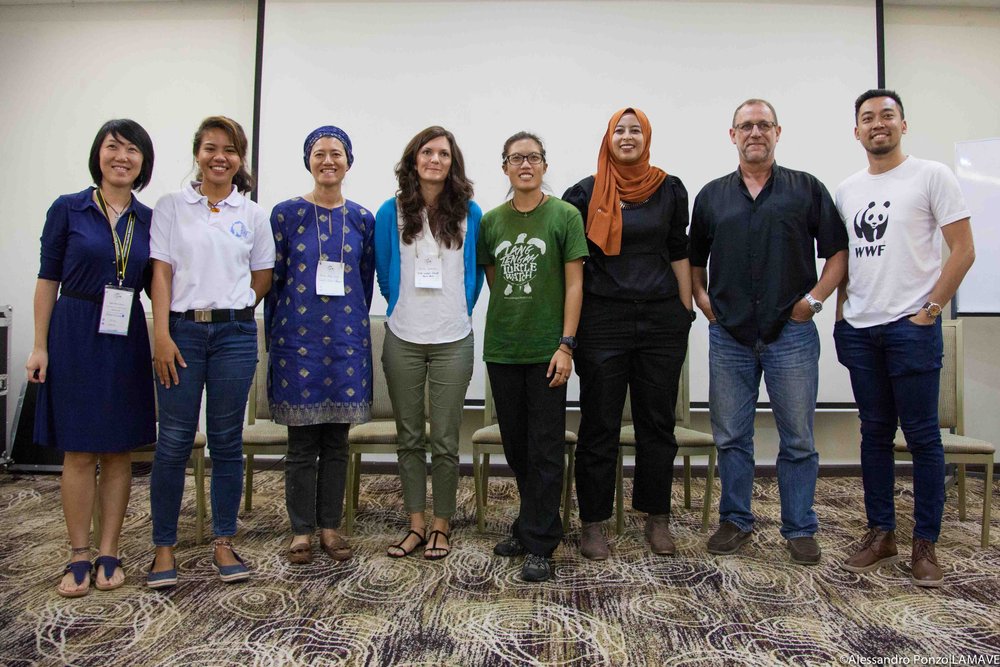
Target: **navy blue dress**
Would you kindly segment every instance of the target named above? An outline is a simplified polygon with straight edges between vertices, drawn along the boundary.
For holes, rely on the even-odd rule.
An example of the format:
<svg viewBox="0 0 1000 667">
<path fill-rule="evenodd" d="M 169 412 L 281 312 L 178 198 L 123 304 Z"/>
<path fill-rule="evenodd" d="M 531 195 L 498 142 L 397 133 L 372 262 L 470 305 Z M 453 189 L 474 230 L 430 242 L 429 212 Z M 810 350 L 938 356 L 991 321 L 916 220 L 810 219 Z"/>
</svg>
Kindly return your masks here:
<svg viewBox="0 0 1000 667">
<path fill-rule="evenodd" d="M 151 210 L 134 199 L 118 221 L 116 231 L 124 239 L 129 213 L 135 213 L 134 235 L 123 285 L 136 290 L 127 337 L 98 333 L 101 303 L 62 293 L 54 305 L 49 328 L 47 380 L 39 386 L 34 433 L 35 443 L 74 452 L 117 453 L 156 442 L 151 354 L 145 315 L 139 299 L 148 262 Z M 49 209 L 41 238 L 41 258 L 38 278 L 60 282 L 62 291 L 99 297 L 107 284 L 117 284 L 114 245 L 109 223 L 93 200 L 93 187 L 78 193 L 59 197 Z"/>
</svg>

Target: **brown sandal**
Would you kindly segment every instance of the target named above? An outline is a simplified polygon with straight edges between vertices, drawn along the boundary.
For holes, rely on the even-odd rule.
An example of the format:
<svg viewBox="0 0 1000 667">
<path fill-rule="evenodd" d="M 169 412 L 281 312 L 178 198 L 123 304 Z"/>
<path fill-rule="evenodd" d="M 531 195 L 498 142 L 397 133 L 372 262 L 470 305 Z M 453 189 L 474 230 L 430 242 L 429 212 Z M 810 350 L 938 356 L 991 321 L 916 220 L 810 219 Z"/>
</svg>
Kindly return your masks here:
<svg viewBox="0 0 1000 667">
<path fill-rule="evenodd" d="M 290 564 L 308 564 L 312 562 L 312 556 L 311 543 L 307 543 L 291 544 L 286 551 L 286 558 Z"/>
<path fill-rule="evenodd" d="M 337 535 L 329 542 L 323 542 L 321 539 L 321 548 L 329 557 L 335 561 L 345 561 L 349 559 L 354 555 L 351 547 L 342 536 Z"/>
</svg>

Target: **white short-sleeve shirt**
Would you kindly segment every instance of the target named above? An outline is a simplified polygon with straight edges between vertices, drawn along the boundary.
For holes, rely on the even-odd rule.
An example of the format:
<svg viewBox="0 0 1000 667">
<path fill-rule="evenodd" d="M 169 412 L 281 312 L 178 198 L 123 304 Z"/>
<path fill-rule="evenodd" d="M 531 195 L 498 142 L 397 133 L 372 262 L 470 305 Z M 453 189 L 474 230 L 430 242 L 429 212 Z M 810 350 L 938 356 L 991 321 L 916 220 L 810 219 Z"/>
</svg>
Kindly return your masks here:
<svg viewBox="0 0 1000 667">
<path fill-rule="evenodd" d="M 844 307 L 844 317 L 852 327 L 870 327 L 888 323 L 917 313 L 926 301 L 941 273 L 942 259 L 942 227 L 971 216 L 956 177 L 944 164 L 908 156 L 899 166 L 887 172 L 873 175 L 866 169 L 849 176 L 837 189 L 835 199 L 837 207 L 846 224 L 849 238 L 849 255 L 847 297 Z"/>
<path fill-rule="evenodd" d="M 234 186 L 229 196 L 216 205 L 217 213 L 210 209 L 207 198 L 197 190 L 199 183 L 193 182 L 185 185 L 181 191 L 170 193 L 160 198 L 153 210 L 150 243 L 150 258 L 169 263 L 173 270 L 170 310 L 181 312 L 192 309 L 241 309 L 256 304 L 256 296 L 251 287 L 251 271 L 273 269 L 275 258 L 274 242 L 267 216 L 257 204 L 238 192 Z"/>
</svg>

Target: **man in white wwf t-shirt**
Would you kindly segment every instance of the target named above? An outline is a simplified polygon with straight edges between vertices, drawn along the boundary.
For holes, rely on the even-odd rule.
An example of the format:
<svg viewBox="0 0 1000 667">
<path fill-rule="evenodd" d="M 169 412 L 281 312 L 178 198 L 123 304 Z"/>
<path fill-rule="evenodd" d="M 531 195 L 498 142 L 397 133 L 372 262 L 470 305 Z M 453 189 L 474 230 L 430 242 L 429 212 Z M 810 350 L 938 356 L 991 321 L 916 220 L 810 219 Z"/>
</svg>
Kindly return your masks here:
<svg viewBox="0 0 1000 667">
<path fill-rule="evenodd" d="M 848 368 L 861 422 L 861 461 L 868 530 L 857 551 L 841 565 L 847 571 L 863 573 L 896 561 L 893 442 L 898 421 L 913 459 L 914 528 L 912 538 L 911 581 L 918 586 L 941 586 L 944 576 L 933 549 L 939 533 L 944 501 L 944 462 L 937 410 L 943 344 L 939 316 L 975 259 L 969 214 L 956 178 L 945 165 L 905 155 L 900 142 L 907 129 L 902 102 L 895 91 L 880 89 L 863 93 L 855 102 L 855 136 L 866 150 L 869 167 L 847 178 L 836 190 L 835 201 L 850 236 L 848 277 L 840 289 L 834 335 L 839 361 Z M 951 252 L 942 267 L 942 237 Z"/>
</svg>

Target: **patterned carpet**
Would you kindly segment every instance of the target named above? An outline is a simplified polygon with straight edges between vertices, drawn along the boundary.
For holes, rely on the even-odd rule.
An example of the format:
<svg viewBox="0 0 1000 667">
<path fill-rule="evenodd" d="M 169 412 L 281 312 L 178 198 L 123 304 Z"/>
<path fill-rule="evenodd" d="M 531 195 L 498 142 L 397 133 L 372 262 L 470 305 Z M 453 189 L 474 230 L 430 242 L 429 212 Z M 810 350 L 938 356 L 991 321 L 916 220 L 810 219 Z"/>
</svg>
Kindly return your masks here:
<svg viewBox="0 0 1000 667">
<path fill-rule="evenodd" d="M 129 577 L 124 588 L 75 600 L 60 599 L 54 588 L 66 555 L 57 476 L 0 476 L 0 665 L 395 665 L 805 665 L 864 664 L 863 660 L 903 656 L 915 664 L 924 657 L 997 663 L 1000 657 L 1000 526 L 993 522 L 993 547 L 978 549 L 982 480 L 970 480 L 970 520 L 959 523 L 954 492 L 949 493 L 939 557 L 946 570 L 946 586 L 934 591 L 911 586 L 904 563 L 866 576 L 850 574 L 835 567 L 864 529 L 859 479 L 821 478 L 817 495 L 824 561 L 815 569 L 791 565 L 777 530 L 778 498 L 774 479 L 758 480 L 754 500 L 759 519 L 755 536 L 739 556 L 715 557 L 705 554 L 699 507 L 683 509 L 680 482 L 674 484 L 674 532 L 681 553 L 674 558 L 649 556 L 641 537 L 642 516 L 629 513 L 626 533 L 613 541 L 613 558 L 603 563 L 588 562 L 577 554 L 578 523 L 555 555 L 555 580 L 540 586 L 519 581 L 519 563 L 493 556 L 490 549 L 509 524 L 515 488 L 509 479 L 493 479 L 486 535 L 475 530 L 471 478 L 462 478 L 451 556 L 439 563 L 385 557 L 385 546 L 405 532 L 396 476 L 364 476 L 354 560 L 335 565 L 322 554 L 309 566 L 290 566 L 280 555 L 286 530 L 281 473 L 273 470 L 256 475 L 254 510 L 241 514 L 240 551 L 254 570 L 250 584 L 226 586 L 217 581 L 208 547 L 193 545 L 193 481 L 189 476 L 178 554 L 181 581 L 174 590 L 158 594 L 139 585 L 151 558 L 147 477 L 136 477 L 121 546 Z M 896 490 L 901 517 L 913 509 L 908 478 Z M 911 522 L 903 517 L 899 532 L 907 557 Z"/>
</svg>

